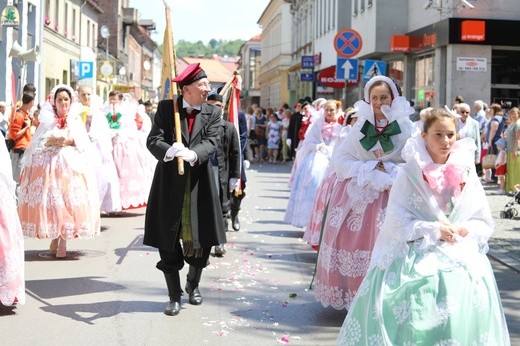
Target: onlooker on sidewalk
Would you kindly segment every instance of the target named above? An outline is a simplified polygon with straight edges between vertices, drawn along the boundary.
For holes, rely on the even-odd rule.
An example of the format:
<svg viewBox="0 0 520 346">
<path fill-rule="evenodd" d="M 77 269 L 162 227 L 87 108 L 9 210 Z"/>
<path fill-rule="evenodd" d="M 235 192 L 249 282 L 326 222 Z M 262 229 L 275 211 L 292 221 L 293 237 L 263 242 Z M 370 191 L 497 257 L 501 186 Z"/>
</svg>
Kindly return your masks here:
<svg viewBox="0 0 520 346">
<path fill-rule="evenodd" d="M 460 103 L 457 108 L 457 112 L 460 117 L 457 120 L 457 139 L 466 138 L 471 138 L 474 142 L 476 146 L 475 155 L 475 165 L 480 164 L 481 148 L 479 123 L 474 119 L 470 115 L 470 106 L 465 103 Z"/>
<path fill-rule="evenodd" d="M 505 131 L 505 135 L 507 146 L 507 158 L 506 163 L 507 167 L 506 182 L 506 187 L 505 189 L 506 193 L 516 192 L 515 185 L 520 184 L 520 123 L 519 119 L 520 115 L 520 109 L 517 107 L 513 107 L 508 112 L 508 125 Z"/>
<path fill-rule="evenodd" d="M 505 188 L 505 183 L 507 171 L 506 160 L 507 155 L 506 152 L 506 143 L 504 138 L 500 138 L 499 140 L 495 142 L 498 151 L 497 158 L 495 162 L 495 175 L 497 179 L 499 186 L 499 190 L 494 193 L 498 195 L 503 195 L 506 193 Z"/>
<path fill-rule="evenodd" d="M 9 120 L 5 113 L 6 111 L 6 104 L 4 101 L 0 101 L 0 131 L 5 138 L 7 134 L 8 123 L 8 119 Z"/>
<path fill-rule="evenodd" d="M 493 154 L 498 155 L 498 150 L 495 143 L 501 137 L 504 130 L 505 126 L 504 114 L 501 105 L 494 103 L 489 106 L 490 108 L 490 120 L 487 126 L 487 130 L 486 141 L 488 144 L 488 154 Z M 496 183 L 497 179 L 495 175 L 495 169 L 493 168 L 490 175 L 489 179 L 486 179 L 486 182 L 492 182 Z"/>
<path fill-rule="evenodd" d="M 30 111 L 34 104 L 34 93 L 24 93 L 22 97 L 22 103 L 21 107 L 17 109 L 9 125 L 9 138 L 13 140 L 14 142 L 13 148 L 10 153 L 13 173 L 13 179 L 17 182 L 19 181 L 21 170 L 21 161 L 28 146 L 32 139 Z"/>
<path fill-rule="evenodd" d="M 290 109 L 286 109 L 282 115 L 282 130 L 281 134 L 282 148 L 282 157 L 283 161 L 287 161 L 289 157 L 289 153 L 290 149 L 287 144 L 288 133 L 288 129 L 292 112 Z"/>
</svg>

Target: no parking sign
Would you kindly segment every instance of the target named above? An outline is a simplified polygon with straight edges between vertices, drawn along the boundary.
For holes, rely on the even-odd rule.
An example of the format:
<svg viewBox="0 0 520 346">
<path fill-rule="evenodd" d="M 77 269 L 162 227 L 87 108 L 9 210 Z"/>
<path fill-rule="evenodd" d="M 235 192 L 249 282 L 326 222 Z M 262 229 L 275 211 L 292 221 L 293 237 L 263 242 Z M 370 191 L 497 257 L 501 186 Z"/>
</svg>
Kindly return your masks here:
<svg viewBox="0 0 520 346">
<path fill-rule="evenodd" d="M 362 47 L 362 39 L 359 33 L 352 29 L 344 29 L 337 33 L 334 39 L 334 47 L 338 55 L 346 58 L 350 58 L 358 54 Z"/>
</svg>

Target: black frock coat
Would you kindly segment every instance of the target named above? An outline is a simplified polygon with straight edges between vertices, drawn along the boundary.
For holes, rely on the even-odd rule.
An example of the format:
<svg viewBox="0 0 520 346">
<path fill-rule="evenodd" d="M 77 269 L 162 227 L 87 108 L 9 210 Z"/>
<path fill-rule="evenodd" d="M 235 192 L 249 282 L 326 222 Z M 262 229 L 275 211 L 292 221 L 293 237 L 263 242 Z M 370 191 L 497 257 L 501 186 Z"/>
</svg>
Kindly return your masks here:
<svg viewBox="0 0 520 346">
<path fill-rule="evenodd" d="M 217 156 L 219 171 L 220 189 L 220 200 L 223 213 L 227 213 L 230 209 L 230 204 L 231 192 L 229 190 L 229 182 L 230 178 L 234 178 L 238 179 L 240 176 L 241 160 L 239 138 L 235 127 L 231 122 L 221 119 L 220 135 L 221 142 L 217 150 Z"/>
<path fill-rule="evenodd" d="M 197 153 L 198 160 L 192 168 L 188 162 L 184 162 L 184 175 L 178 175 L 177 159 L 167 162 L 163 160 L 167 151 L 174 141 L 174 131 L 173 100 L 164 100 L 159 102 L 150 134 L 147 139 L 147 148 L 158 161 L 151 187 L 146 211 L 144 237 L 144 244 L 169 252 L 173 252 L 178 241 L 180 228 L 182 208 L 186 184 L 186 180 L 189 174 L 191 181 L 191 225 L 193 232 L 197 232 L 202 249 L 227 242 L 222 220 L 222 214 L 218 192 L 209 158 L 216 150 L 219 144 L 220 109 L 206 103 L 202 104 L 200 113 L 196 115 L 192 130 L 191 137 L 188 132 L 187 115 L 182 106 L 182 97 L 178 97 L 178 101 L 183 144 Z"/>
</svg>

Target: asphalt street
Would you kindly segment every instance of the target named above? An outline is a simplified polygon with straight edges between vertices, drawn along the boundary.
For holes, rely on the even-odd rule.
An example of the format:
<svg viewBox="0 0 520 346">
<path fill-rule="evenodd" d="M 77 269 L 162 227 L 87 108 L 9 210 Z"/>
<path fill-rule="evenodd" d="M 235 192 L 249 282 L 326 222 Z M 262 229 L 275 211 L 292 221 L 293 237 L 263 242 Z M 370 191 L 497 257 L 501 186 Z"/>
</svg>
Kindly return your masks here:
<svg viewBox="0 0 520 346">
<path fill-rule="evenodd" d="M 282 222 L 289 194 L 287 185 L 291 164 L 281 163 L 276 165 L 255 163 L 248 172 L 247 193 L 240 216 L 242 227 L 240 232 L 228 232 L 227 254 L 221 258 L 211 257 L 211 264 L 203 273 L 201 287 L 204 303 L 200 306 L 191 306 L 184 295 L 180 315 L 171 317 L 161 313 L 168 299 L 163 275 L 154 267 L 159 257 L 155 249 L 142 245 L 144 208 L 128 211 L 121 217 L 102 217 L 103 232 L 94 239 L 69 241 L 67 259 L 57 260 L 46 250 L 49 244 L 47 240 L 26 239 L 26 304 L 11 308 L 0 308 L 0 333 L 5 345 L 280 345 L 333 345 L 346 312 L 323 307 L 315 300 L 309 287 L 317 254 L 301 239 L 303 231 Z M 498 229 L 491 242 L 492 263 L 501 294 L 513 345 L 520 345 L 520 277 L 517 257 L 519 228 L 517 219 L 500 219 L 500 212 L 511 197 L 491 195 L 496 186 L 486 186 Z M 187 268 L 183 268 L 181 279 L 184 286 Z"/>
</svg>

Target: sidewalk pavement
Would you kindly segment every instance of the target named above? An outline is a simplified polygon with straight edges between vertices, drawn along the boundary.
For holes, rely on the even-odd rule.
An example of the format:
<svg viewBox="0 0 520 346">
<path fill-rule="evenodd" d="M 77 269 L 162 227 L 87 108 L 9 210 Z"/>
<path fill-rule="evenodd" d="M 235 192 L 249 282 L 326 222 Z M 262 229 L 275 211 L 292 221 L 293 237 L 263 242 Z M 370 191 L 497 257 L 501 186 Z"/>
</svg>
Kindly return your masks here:
<svg viewBox="0 0 520 346">
<path fill-rule="evenodd" d="M 490 206 L 495 224 L 495 230 L 489 241 L 489 249 L 488 256 L 493 258 L 516 272 L 520 273 L 520 205 L 515 201 L 514 197 L 505 195 L 498 195 L 495 193 L 499 190 L 497 184 L 483 184 Z M 501 212 L 509 208 L 512 208 L 518 211 L 518 215 L 512 218 L 505 218 L 501 217 Z"/>
</svg>

